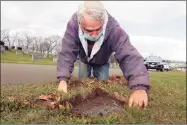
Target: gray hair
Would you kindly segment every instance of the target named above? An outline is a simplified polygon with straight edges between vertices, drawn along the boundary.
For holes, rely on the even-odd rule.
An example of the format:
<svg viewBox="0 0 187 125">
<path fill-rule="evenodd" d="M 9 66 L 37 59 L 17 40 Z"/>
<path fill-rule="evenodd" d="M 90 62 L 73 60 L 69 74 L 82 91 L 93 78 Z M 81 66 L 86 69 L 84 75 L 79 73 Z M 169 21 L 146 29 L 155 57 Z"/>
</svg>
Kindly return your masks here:
<svg viewBox="0 0 187 125">
<path fill-rule="evenodd" d="M 77 12 L 78 22 L 81 23 L 82 21 L 82 17 L 83 19 L 84 14 L 86 14 L 93 18 L 94 19 L 101 21 L 104 21 L 105 17 L 105 9 L 101 2 L 97 1 L 84 1 L 84 4 L 80 5 Z"/>
</svg>

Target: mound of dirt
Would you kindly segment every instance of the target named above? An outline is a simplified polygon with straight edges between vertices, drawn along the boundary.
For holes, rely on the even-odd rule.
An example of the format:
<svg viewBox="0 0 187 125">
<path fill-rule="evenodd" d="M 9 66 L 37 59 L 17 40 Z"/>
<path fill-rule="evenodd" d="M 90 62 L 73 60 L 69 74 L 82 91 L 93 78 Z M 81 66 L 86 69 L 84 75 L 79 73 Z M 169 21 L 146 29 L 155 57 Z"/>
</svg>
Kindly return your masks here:
<svg viewBox="0 0 187 125">
<path fill-rule="evenodd" d="M 57 99 L 56 95 L 50 93 L 50 94 L 40 96 L 40 102 L 43 101 L 43 106 L 47 106 L 48 108 L 53 109 L 60 108 L 60 106 L 67 108 L 67 104 L 70 104 L 72 115 L 77 116 L 83 115 L 88 116 L 97 116 L 99 115 L 106 116 L 112 113 L 119 112 L 123 111 L 124 105 L 126 104 L 127 100 L 116 92 L 112 95 L 111 95 L 108 93 L 99 88 L 95 88 L 92 92 L 85 96 L 84 97 L 81 95 L 80 94 L 68 99 L 65 99 L 60 102 L 57 101 Z"/>
<path fill-rule="evenodd" d="M 83 114 L 87 116 L 95 116 L 102 115 L 106 116 L 112 113 L 119 112 L 123 111 L 124 105 L 126 102 L 127 101 L 123 99 L 125 98 L 120 98 L 118 94 L 111 95 L 105 92 L 101 89 L 99 88 L 97 88 L 85 98 L 76 98 L 75 96 L 75 99 L 65 100 L 72 104 L 73 108 L 72 107 L 72 112 L 75 114 Z"/>
<path fill-rule="evenodd" d="M 107 85 L 115 84 L 128 85 L 128 81 L 126 80 L 124 76 L 116 75 L 111 75 L 108 80 L 100 80 L 96 78 L 92 77 L 91 77 L 88 79 L 84 78 L 86 79 L 79 80 L 76 78 L 72 76 L 70 80 L 68 86 L 69 84 L 70 88 L 76 87 L 78 86 L 82 86 L 89 87 L 90 84 L 94 84 L 99 82 L 103 84 L 109 84 Z"/>
<path fill-rule="evenodd" d="M 112 83 L 121 84 L 128 85 L 128 81 L 126 80 L 124 76 L 116 75 L 111 75 L 110 77 L 109 75 L 109 80 L 107 80 L 108 84 L 114 84 Z"/>
</svg>

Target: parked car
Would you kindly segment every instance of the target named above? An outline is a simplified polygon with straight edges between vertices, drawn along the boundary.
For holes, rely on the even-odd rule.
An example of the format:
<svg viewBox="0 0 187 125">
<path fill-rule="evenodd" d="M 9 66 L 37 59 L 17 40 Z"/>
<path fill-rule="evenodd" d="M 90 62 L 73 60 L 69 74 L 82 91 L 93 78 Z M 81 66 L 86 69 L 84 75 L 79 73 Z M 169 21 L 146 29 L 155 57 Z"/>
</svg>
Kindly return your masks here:
<svg viewBox="0 0 187 125">
<path fill-rule="evenodd" d="M 156 71 L 163 71 L 161 72 L 165 71 L 169 71 L 170 69 L 170 68 L 169 64 L 165 62 L 166 61 L 161 58 L 157 56 L 149 56 L 149 57 L 145 59 L 144 64 L 147 69 L 147 70 L 152 69 L 156 69 Z"/>
<path fill-rule="evenodd" d="M 173 67 L 171 66 L 169 66 L 169 71 L 172 71 L 173 69 Z"/>
<path fill-rule="evenodd" d="M 168 63 L 164 62 L 160 64 L 164 64 L 163 65 L 165 71 L 169 71 L 170 69 L 170 67 Z"/>
</svg>

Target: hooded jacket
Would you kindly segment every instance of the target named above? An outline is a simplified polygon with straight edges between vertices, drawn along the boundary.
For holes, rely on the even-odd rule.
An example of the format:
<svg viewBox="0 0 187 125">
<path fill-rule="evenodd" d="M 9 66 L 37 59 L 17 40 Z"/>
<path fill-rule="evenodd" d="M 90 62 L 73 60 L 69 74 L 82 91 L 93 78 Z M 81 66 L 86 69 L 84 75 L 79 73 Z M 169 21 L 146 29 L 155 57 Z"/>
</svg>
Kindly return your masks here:
<svg viewBox="0 0 187 125">
<path fill-rule="evenodd" d="M 149 88 L 149 75 L 147 70 L 144 64 L 144 59 L 137 50 L 130 42 L 129 37 L 126 32 L 122 29 L 118 22 L 107 12 L 108 15 L 108 19 L 104 36 L 103 41 L 102 43 L 94 54 L 91 59 L 88 59 L 87 53 L 84 48 L 84 45 L 80 39 L 79 35 L 79 27 L 77 19 L 77 15 L 75 12 L 73 15 L 69 21 L 68 21 L 65 33 L 62 40 L 62 45 L 61 50 L 58 55 L 57 66 L 57 77 L 59 80 L 63 80 L 67 81 L 71 78 L 71 74 L 73 71 L 74 67 L 74 63 L 77 59 L 78 55 L 81 61 L 87 64 L 98 66 L 107 63 L 109 60 L 110 55 L 114 52 L 115 52 L 115 57 L 119 64 L 120 68 L 122 71 L 124 76 L 128 81 L 129 88 L 133 90 L 142 89 L 147 91 Z"/>
</svg>

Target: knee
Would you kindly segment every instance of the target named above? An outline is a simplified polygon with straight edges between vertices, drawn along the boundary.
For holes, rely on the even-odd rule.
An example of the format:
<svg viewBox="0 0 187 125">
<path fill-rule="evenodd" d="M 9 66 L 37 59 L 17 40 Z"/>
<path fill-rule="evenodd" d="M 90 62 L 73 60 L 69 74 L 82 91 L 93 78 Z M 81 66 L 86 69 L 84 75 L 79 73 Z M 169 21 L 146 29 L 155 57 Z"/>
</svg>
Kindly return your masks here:
<svg viewBox="0 0 187 125">
<path fill-rule="evenodd" d="M 102 80 L 108 80 L 108 76 L 104 75 L 102 75 L 97 79 Z"/>
<path fill-rule="evenodd" d="M 109 76 L 108 72 L 106 71 L 102 72 L 98 72 L 96 73 L 95 71 L 94 76 L 94 77 L 98 78 L 100 80 L 108 80 Z"/>
</svg>

